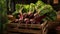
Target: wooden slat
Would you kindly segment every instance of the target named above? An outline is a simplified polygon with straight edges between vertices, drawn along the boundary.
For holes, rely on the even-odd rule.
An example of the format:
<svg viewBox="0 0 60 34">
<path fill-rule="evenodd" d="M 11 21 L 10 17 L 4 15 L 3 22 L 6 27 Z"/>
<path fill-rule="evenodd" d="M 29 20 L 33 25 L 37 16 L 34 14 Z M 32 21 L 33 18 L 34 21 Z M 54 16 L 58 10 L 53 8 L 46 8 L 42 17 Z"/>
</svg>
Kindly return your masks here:
<svg viewBox="0 0 60 34">
<path fill-rule="evenodd" d="M 13 29 L 7 31 L 14 32 L 18 32 L 29 33 L 41 33 L 41 30 L 37 30 L 25 29 L 18 29 L 20 30 L 16 29 L 15 30 Z"/>
</svg>

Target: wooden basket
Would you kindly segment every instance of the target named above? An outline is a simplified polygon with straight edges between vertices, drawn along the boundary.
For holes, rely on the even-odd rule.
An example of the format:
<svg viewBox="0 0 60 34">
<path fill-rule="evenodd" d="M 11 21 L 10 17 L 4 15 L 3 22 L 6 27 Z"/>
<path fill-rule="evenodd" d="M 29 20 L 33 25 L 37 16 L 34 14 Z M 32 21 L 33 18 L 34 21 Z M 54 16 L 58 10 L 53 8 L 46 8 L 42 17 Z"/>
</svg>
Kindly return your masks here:
<svg viewBox="0 0 60 34">
<path fill-rule="evenodd" d="M 46 20 L 44 23 L 40 24 L 24 24 L 12 23 L 7 24 L 7 28 L 5 29 L 7 29 L 7 33 L 9 34 L 13 32 L 16 33 L 16 32 L 21 33 L 27 34 L 25 33 L 32 34 L 46 34 L 47 33 L 47 29 L 48 25 Z"/>
</svg>

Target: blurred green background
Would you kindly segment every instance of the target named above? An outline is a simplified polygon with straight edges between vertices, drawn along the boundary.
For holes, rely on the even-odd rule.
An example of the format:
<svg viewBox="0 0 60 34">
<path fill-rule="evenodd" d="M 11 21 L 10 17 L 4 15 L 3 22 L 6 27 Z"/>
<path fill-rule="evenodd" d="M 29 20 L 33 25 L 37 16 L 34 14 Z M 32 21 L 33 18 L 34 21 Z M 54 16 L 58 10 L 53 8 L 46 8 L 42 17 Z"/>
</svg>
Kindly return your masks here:
<svg viewBox="0 0 60 34">
<path fill-rule="evenodd" d="M 8 21 L 7 16 L 7 11 L 6 0 L 0 0 L 0 33 L 2 34 L 3 28 L 3 24 L 4 24 L 8 22 L 7 19 Z"/>
</svg>

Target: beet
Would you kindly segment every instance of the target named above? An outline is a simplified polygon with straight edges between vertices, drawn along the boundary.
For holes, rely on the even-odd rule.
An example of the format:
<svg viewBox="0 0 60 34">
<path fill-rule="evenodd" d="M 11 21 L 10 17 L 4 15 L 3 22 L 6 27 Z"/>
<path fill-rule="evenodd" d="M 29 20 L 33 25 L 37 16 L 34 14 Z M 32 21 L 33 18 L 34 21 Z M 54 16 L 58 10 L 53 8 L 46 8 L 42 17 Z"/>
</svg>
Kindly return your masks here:
<svg viewBox="0 0 60 34">
<path fill-rule="evenodd" d="M 23 18 L 28 18 L 28 14 L 27 13 L 23 13 Z"/>
<path fill-rule="evenodd" d="M 25 18 L 24 21 L 26 24 L 30 22 L 29 18 Z"/>
<path fill-rule="evenodd" d="M 35 24 L 35 19 L 30 19 L 30 22 L 34 24 Z"/>
<path fill-rule="evenodd" d="M 18 23 L 19 21 L 20 20 L 16 19 L 15 20 L 10 23 Z"/>
<path fill-rule="evenodd" d="M 36 23 L 40 23 L 41 22 L 44 17 L 45 19 L 45 15 L 41 16 L 35 16 Z"/>
<path fill-rule="evenodd" d="M 35 16 L 39 16 L 38 12 L 37 14 L 36 12 L 34 15 L 35 18 Z"/>
<path fill-rule="evenodd" d="M 34 18 L 34 14 L 30 12 L 29 14 L 28 12 L 28 15 L 30 19 Z"/>
</svg>

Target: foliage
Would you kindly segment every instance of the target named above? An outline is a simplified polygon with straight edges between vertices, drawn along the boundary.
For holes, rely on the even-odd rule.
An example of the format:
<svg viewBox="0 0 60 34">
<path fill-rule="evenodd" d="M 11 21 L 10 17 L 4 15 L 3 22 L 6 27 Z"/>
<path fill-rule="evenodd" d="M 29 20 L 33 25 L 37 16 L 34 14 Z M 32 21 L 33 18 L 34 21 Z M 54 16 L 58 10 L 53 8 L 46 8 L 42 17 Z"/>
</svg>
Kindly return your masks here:
<svg viewBox="0 0 60 34">
<path fill-rule="evenodd" d="M 35 8 L 35 4 L 31 3 L 29 9 L 29 11 L 34 12 Z"/>
</svg>

